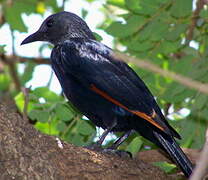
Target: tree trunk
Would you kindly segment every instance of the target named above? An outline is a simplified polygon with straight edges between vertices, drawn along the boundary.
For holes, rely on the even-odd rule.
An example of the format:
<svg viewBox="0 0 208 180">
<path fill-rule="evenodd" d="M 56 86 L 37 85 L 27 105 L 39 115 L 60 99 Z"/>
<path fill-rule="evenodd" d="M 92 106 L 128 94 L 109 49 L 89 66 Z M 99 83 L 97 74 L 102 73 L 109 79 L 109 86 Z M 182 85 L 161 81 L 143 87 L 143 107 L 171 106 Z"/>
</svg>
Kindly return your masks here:
<svg viewBox="0 0 208 180">
<path fill-rule="evenodd" d="M 13 179 L 18 180 L 18 179 L 23 180 L 25 179 L 30 180 L 36 179 L 45 180 L 65 180 L 63 179 L 71 180 L 76 179 L 97 180 L 101 179 L 110 180 L 121 180 L 126 179 L 130 180 L 147 179 L 170 179 L 159 169 L 140 160 L 134 160 L 126 158 L 121 158 L 111 155 L 92 151 L 82 147 L 77 147 L 67 143 L 58 141 L 56 137 L 42 134 L 35 129 L 32 125 L 24 121 L 22 117 L 14 110 L 13 106 L 0 104 L 0 175 L 0 179 L 5 180 Z"/>
</svg>

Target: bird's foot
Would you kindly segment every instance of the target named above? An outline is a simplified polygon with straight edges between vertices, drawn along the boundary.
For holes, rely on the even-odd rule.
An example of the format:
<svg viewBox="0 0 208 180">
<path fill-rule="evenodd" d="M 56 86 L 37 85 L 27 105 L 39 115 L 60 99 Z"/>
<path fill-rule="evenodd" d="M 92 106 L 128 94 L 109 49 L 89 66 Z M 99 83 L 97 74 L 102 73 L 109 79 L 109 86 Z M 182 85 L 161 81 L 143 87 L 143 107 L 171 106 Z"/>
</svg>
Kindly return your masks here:
<svg viewBox="0 0 208 180">
<path fill-rule="evenodd" d="M 118 150 L 110 148 L 102 148 L 102 146 L 100 144 L 96 143 L 88 146 L 83 146 L 86 148 L 90 150 L 104 153 L 118 156 L 122 158 L 131 158 L 133 157 L 131 153 L 127 151 L 122 150 Z"/>
<path fill-rule="evenodd" d="M 122 158 L 131 158 L 132 160 L 133 157 L 131 153 L 127 151 L 121 150 L 112 149 L 106 148 L 108 149 L 103 149 L 102 152 L 105 153 L 112 154 L 118 156 Z"/>
<path fill-rule="evenodd" d="M 86 148 L 90 150 L 101 152 L 103 151 L 103 149 L 101 145 L 97 143 L 93 144 L 87 146 L 83 146 Z"/>
</svg>

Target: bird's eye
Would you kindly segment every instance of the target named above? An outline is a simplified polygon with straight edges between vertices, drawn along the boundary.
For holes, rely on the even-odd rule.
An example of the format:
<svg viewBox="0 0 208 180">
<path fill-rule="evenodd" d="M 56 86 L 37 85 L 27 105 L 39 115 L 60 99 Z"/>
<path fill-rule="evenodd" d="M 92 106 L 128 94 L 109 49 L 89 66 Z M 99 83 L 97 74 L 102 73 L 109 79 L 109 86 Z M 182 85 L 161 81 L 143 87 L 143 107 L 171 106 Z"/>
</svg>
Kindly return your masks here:
<svg viewBox="0 0 208 180">
<path fill-rule="evenodd" d="M 50 20 L 46 22 L 47 27 L 49 27 L 49 28 L 53 26 L 53 22 L 54 21 Z"/>
</svg>

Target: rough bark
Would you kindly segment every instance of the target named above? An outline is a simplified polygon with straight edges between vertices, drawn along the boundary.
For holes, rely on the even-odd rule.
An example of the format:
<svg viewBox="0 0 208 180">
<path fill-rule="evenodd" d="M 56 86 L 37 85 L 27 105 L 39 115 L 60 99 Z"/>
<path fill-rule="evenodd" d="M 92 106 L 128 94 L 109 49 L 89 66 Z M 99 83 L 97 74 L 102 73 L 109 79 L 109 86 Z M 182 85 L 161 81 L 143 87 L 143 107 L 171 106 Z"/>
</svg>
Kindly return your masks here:
<svg viewBox="0 0 208 180">
<path fill-rule="evenodd" d="M 0 179 L 10 180 L 9 179 L 21 180 L 28 179 L 54 180 L 71 179 L 69 180 L 78 179 L 95 180 L 103 179 L 107 180 L 138 179 L 170 179 L 159 169 L 151 165 L 139 160 L 125 159 L 114 156 L 91 151 L 87 149 L 62 142 L 63 148 L 58 144 L 56 137 L 41 134 L 41 133 L 34 129 L 32 125 L 27 122 L 24 122 L 23 118 L 17 113 L 15 113 L 11 105 L 4 105 L 0 104 L 0 172 Z"/>
</svg>

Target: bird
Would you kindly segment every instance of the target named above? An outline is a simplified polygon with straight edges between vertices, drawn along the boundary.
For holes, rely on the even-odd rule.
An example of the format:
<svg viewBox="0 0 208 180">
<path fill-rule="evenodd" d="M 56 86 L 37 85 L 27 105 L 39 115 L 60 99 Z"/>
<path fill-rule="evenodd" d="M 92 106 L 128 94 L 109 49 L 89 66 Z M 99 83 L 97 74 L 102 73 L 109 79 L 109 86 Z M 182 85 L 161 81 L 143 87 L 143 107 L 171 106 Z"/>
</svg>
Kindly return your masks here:
<svg viewBox="0 0 208 180">
<path fill-rule="evenodd" d="M 85 21 L 74 13 L 65 11 L 62 11 L 51 15 L 45 19 L 38 30 L 34 33 L 30 35 L 22 41 L 21 45 L 37 41 L 45 41 L 50 43 L 54 46 L 52 50 L 50 59 L 52 68 L 56 75 L 60 83 L 64 93 L 67 98 L 77 109 L 97 126 L 103 128 L 104 132 L 96 144 L 101 145 L 107 135 L 111 132 L 125 132 L 111 147 L 116 149 L 132 132 L 136 131 L 142 136 L 155 144 L 169 155 L 172 160 L 180 167 L 185 176 L 189 177 L 192 174 L 193 166 L 191 162 L 182 150 L 174 138 L 181 139 L 180 135 L 171 127 L 164 116 L 153 95 L 139 76 L 129 65 L 118 58 L 113 50 L 100 42 L 96 41 L 95 37 Z"/>
</svg>

